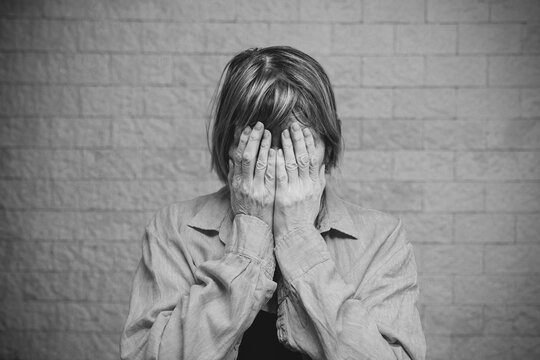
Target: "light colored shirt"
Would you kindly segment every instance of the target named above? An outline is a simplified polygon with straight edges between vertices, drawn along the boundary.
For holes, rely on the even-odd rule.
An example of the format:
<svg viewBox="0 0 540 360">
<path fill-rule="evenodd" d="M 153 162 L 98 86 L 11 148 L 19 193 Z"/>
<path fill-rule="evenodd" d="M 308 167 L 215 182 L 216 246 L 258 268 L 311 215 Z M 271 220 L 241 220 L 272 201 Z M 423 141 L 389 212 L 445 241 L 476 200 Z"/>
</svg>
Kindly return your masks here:
<svg viewBox="0 0 540 360">
<path fill-rule="evenodd" d="M 129 312 L 120 343 L 122 359 L 236 359 L 243 334 L 249 327 L 260 310 L 278 313 L 277 334 L 280 341 L 288 347 L 314 359 L 402 359 L 425 360 L 426 345 L 417 305 L 418 294 L 417 271 L 412 244 L 408 241 L 400 218 L 384 212 L 355 205 L 340 199 L 328 185 L 326 191 L 327 210 L 319 226 L 297 230 L 274 242 L 271 228 L 263 221 L 248 215 L 232 215 L 228 188 L 224 187 L 217 192 L 190 200 L 174 203 L 161 208 L 147 225 L 142 238 L 142 257 L 134 276 Z M 274 278 L 274 269 L 279 276 Z"/>
</svg>

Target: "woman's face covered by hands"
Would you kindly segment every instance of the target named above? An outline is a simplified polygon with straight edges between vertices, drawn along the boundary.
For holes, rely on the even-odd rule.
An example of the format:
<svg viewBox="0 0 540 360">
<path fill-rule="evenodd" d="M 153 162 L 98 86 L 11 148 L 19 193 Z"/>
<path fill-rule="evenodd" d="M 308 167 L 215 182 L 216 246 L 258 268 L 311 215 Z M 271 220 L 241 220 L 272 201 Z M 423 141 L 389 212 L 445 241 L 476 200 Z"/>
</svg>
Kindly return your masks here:
<svg viewBox="0 0 540 360">
<path fill-rule="evenodd" d="M 274 236 L 281 237 L 295 230 L 313 226 L 320 207 L 321 196 L 326 184 L 324 158 L 325 149 L 324 143 L 310 128 L 303 126 L 297 121 L 292 121 L 290 125 L 282 131 L 265 129 L 262 123 L 258 122 L 254 128 L 246 127 L 239 135 L 238 145 L 231 147 L 230 154 L 228 180 L 231 191 L 231 204 L 235 214 L 246 214 L 258 217 L 273 227 Z M 272 136 L 273 131 L 277 131 L 279 135 Z"/>
<path fill-rule="evenodd" d="M 296 122 L 300 127 L 302 131 L 306 128 L 310 131 L 313 137 L 315 145 L 315 161 L 320 165 L 324 164 L 323 163 L 325 152 L 325 144 L 320 135 L 308 127 L 295 120 L 290 120 L 283 126 L 279 128 L 269 129 L 265 129 L 271 132 L 271 148 L 275 149 L 276 151 L 282 147 L 282 135 L 284 130 L 287 129 L 291 131 L 292 124 Z M 244 128 L 236 128 L 234 137 L 235 136 L 233 144 L 229 151 L 229 157 L 233 158 L 232 157 L 234 152 L 237 147 L 239 142 L 240 136 Z"/>
</svg>

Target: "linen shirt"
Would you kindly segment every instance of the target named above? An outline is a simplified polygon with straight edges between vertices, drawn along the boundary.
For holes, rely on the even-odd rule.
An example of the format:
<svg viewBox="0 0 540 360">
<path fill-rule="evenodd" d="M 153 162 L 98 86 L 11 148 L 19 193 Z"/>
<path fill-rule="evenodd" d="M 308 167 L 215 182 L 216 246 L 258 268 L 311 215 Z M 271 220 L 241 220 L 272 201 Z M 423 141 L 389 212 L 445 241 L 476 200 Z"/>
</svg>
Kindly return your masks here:
<svg viewBox="0 0 540 360">
<path fill-rule="evenodd" d="M 145 227 L 142 239 L 142 257 L 134 275 L 129 311 L 120 342 L 122 359 L 236 359 L 243 334 L 253 321 L 260 310 L 277 312 L 277 334 L 280 342 L 312 359 L 402 359 L 425 360 L 426 345 L 417 305 L 419 291 L 414 253 L 401 220 L 398 216 L 343 201 L 328 185 L 325 190 L 327 209 L 318 229 L 314 226 L 298 229 L 278 239 L 273 239 L 272 228 L 258 218 L 247 215 L 233 215 L 230 205 L 230 193 L 226 186 L 214 193 L 162 207 Z"/>
</svg>

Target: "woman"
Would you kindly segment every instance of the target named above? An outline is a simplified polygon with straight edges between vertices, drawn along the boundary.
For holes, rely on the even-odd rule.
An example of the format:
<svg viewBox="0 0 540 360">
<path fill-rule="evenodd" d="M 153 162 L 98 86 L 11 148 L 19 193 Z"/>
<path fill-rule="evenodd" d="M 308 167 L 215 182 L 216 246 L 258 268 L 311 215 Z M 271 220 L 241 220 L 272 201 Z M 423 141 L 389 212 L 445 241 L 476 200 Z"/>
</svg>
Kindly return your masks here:
<svg viewBox="0 0 540 360">
<path fill-rule="evenodd" d="M 334 95 L 326 73 L 315 59 L 289 46 L 247 50 L 235 56 L 225 67 L 214 108 L 211 141 L 212 166 L 225 186 L 215 193 L 166 206 L 160 210 L 146 227 L 142 243 L 143 254 L 134 279 L 129 313 L 121 339 L 122 359 L 251 359 L 255 358 L 300 359 L 424 359 L 426 347 L 416 303 L 418 295 L 416 266 L 412 246 L 398 217 L 345 202 L 326 184 L 326 175 L 336 167 L 342 148 L 341 124 L 337 116 Z"/>
</svg>

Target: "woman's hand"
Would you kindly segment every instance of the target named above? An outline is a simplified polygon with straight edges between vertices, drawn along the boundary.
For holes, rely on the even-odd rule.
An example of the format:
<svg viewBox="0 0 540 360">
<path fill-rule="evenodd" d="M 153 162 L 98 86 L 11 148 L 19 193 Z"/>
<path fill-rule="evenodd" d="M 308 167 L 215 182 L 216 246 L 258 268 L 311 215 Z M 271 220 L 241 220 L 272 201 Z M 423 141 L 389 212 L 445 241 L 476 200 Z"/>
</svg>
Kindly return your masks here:
<svg viewBox="0 0 540 360">
<path fill-rule="evenodd" d="M 314 227 L 315 220 L 320 209 L 320 202 L 323 191 L 326 185 L 325 172 L 325 165 L 320 166 L 320 160 L 316 155 L 316 151 L 314 139 L 310 129 L 306 128 L 302 130 L 296 121 L 291 127 L 293 131 L 287 129 L 282 132 L 282 149 L 277 152 L 276 179 L 277 183 L 276 192 L 273 230 L 275 239 L 278 239 L 284 235 L 298 228 L 309 227 Z"/>
<path fill-rule="evenodd" d="M 252 131 L 248 126 L 246 127 L 240 136 L 239 143 L 232 153 L 233 161 L 229 160 L 229 167 L 228 180 L 231 196 L 231 206 L 235 215 L 244 214 L 257 217 L 272 227 L 273 211 L 275 192 L 275 177 L 276 151 L 271 148 L 271 131 L 265 130 L 262 123 L 258 122 Z"/>
</svg>

